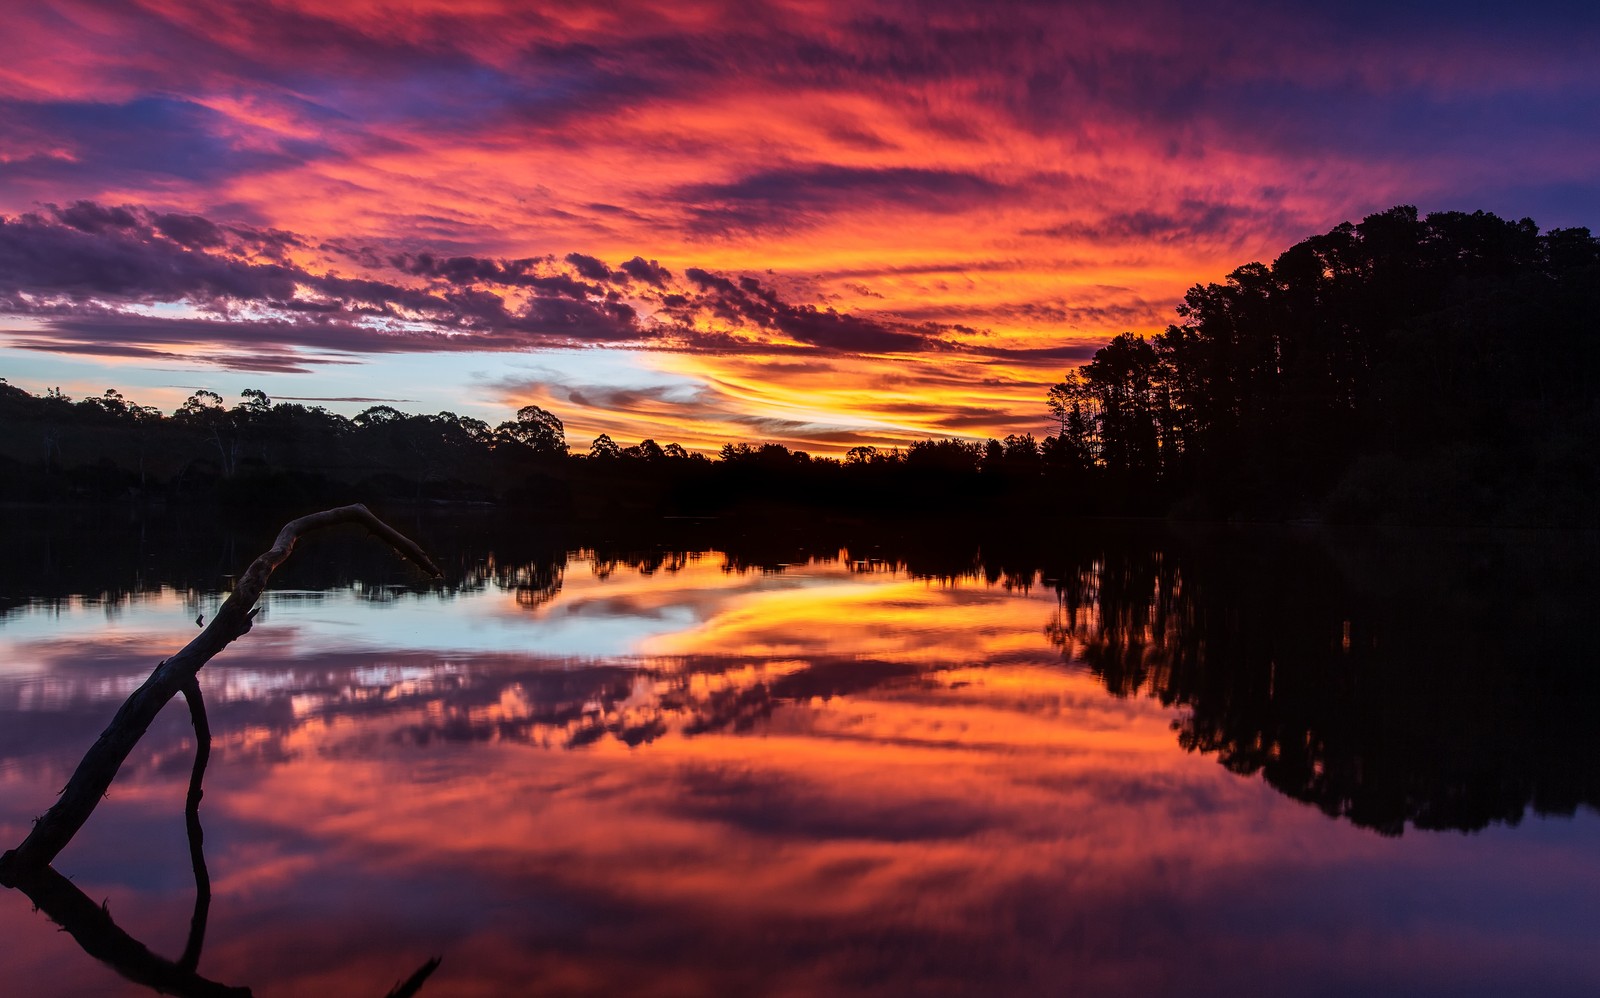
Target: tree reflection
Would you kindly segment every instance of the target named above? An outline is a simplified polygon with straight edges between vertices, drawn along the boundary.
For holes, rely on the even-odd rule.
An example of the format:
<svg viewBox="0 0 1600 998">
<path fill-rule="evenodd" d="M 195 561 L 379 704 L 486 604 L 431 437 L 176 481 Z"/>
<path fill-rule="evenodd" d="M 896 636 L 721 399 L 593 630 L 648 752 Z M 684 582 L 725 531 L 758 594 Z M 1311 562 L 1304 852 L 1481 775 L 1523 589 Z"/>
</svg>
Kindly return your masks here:
<svg viewBox="0 0 1600 998">
<path fill-rule="evenodd" d="M 1051 535 L 991 534 L 981 544 L 956 532 L 920 538 L 886 533 L 835 537 L 796 546 L 771 537 L 733 538 L 722 555 L 726 572 L 782 572 L 789 565 L 845 559 L 850 569 L 1027 591 L 1042 581 L 1058 594 L 1057 610 L 1043 631 L 1069 664 L 1086 666 L 1115 697 L 1148 696 L 1179 710 L 1177 743 L 1333 815 L 1391 836 L 1415 828 L 1470 830 L 1519 821 L 1530 807 L 1538 814 L 1572 814 L 1581 804 L 1600 808 L 1600 775 L 1590 763 L 1600 743 L 1584 718 L 1600 704 L 1600 678 L 1588 669 L 1582 625 L 1595 538 L 1485 534 L 1423 542 L 1403 537 L 1253 529 L 1192 531 L 1186 535 L 1098 525 Z M 577 746 L 610 736 L 633 746 L 673 732 L 743 731 L 762 723 L 778 706 L 914 680 L 925 669 L 900 663 L 812 657 L 783 668 L 709 653 L 665 662 L 520 675 L 515 682 L 528 707 L 515 718 L 490 710 L 505 688 L 460 686 L 439 721 L 409 728 L 406 738 L 504 739 Z M 676 572 L 691 555 L 601 549 L 587 552 L 604 571 Z"/>
<path fill-rule="evenodd" d="M 437 556 L 446 578 L 426 589 L 363 545 L 330 539 L 331 555 L 285 566 L 285 583 L 307 593 L 357 588 L 375 594 L 421 589 L 438 600 L 497 589 L 532 613 L 560 601 L 569 570 L 669 580 L 706 557 L 731 574 L 773 574 L 809 563 L 964 585 L 1054 590 L 1058 602 L 1043 634 L 1070 665 L 1088 668 L 1114 697 L 1147 696 L 1178 709 L 1177 742 L 1329 813 L 1390 835 L 1407 827 L 1464 830 L 1600 804 L 1599 740 L 1587 720 L 1600 703 L 1600 676 L 1586 667 L 1594 535 L 1465 534 L 1424 544 L 1412 538 L 1249 529 L 1180 532 L 1106 523 L 1069 525 L 841 524 L 657 523 L 595 537 L 483 517 L 419 521 L 413 530 Z M 634 746 L 671 734 L 745 730 L 762 725 L 780 706 L 916 680 L 929 666 L 813 655 L 770 660 L 704 649 L 672 658 L 571 663 L 493 662 L 479 653 L 444 669 L 434 656 L 393 654 L 352 668 L 399 668 L 425 676 L 377 696 L 354 695 L 344 672 L 296 678 L 297 711 L 373 714 L 426 702 L 431 709 L 395 735 L 411 742 L 500 739 L 574 747 L 609 737 Z M 36 571 L 48 578 L 47 599 L 94 591 L 111 600 L 154 584 L 208 590 L 201 580 L 253 542 L 247 533 L 225 546 L 169 541 L 151 524 L 148 542 L 130 530 L 11 532 L 0 568 L 0 591 L 21 598 Z M 103 536 L 122 571 L 111 588 L 90 591 L 86 566 Z M 241 701 L 227 720 L 278 728 L 291 723 L 286 706 Z"/>
<path fill-rule="evenodd" d="M 1572 558 L 1485 538 L 1426 550 L 1376 541 L 1338 549 L 1281 535 L 1239 534 L 1163 546 L 1102 544 L 1079 556 L 1055 582 L 1060 605 L 1045 634 L 1069 660 L 1082 662 L 1117 696 L 1145 695 L 1186 709 L 1177 725 L 1179 742 L 1186 750 L 1212 753 L 1233 772 L 1262 775 L 1276 790 L 1392 836 L 1405 828 L 1476 830 L 1496 822 L 1518 822 L 1529 805 L 1540 814 L 1571 814 L 1579 805 L 1600 806 L 1600 774 L 1590 762 L 1600 744 L 1585 718 L 1600 702 L 1600 683 L 1588 668 L 1575 603 L 1585 590 Z"/>
</svg>

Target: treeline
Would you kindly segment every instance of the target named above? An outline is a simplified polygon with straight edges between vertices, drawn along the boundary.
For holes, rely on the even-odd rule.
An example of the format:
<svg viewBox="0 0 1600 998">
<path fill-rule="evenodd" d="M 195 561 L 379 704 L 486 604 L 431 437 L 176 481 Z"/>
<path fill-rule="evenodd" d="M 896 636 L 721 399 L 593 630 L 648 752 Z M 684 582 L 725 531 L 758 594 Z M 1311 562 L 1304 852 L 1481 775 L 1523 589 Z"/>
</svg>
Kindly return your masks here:
<svg viewBox="0 0 1600 998">
<path fill-rule="evenodd" d="M 608 515 L 630 512 L 700 516 L 769 505 L 869 512 L 1031 511 L 1231 518 L 1575 525 L 1600 523 L 1600 394 L 1594 389 L 1600 343 L 1592 328 L 1600 309 L 1600 243 L 1585 229 L 1540 230 L 1532 221 L 1398 207 L 1296 244 L 1269 265 L 1253 263 L 1187 293 L 1175 323 L 1151 339 L 1127 333 L 1112 340 L 1041 399 L 1057 432 L 987 440 L 924 440 L 902 448 L 855 447 L 841 460 L 814 457 L 776 443 L 729 443 L 713 458 L 649 439 L 624 448 L 602 433 L 584 453 L 570 453 L 561 419 L 534 405 L 496 426 L 452 413 L 408 414 L 382 404 L 350 417 L 248 391 L 231 408 L 214 392 L 198 391 L 169 416 L 115 392 L 75 401 L 54 390 L 38 397 L 0 380 L 0 502 L 133 497 L 274 505 L 352 500 L 481 502 Z"/>
<path fill-rule="evenodd" d="M 1112 500 L 1156 492 L 1200 515 L 1272 514 L 1363 521 L 1393 519 L 1531 523 L 1595 523 L 1600 415 L 1596 376 L 1600 352 L 1600 243 L 1585 229 L 1540 230 L 1530 219 L 1512 222 L 1484 212 L 1419 215 L 1404 205 L 1303 241 L 1271 263 L 1240 266 L 1222 283 L 1193 287 L 1178 310 L 1179 321 L 1154 337 L 1120 335 L 1050 391 L 1048 405 L 1060 432 L 1047 441 L 1046 452 L 1080 474 L 1085 489 Z"/>
<path fill-rule="evenodd" d="M 260 390 L 247 390 L 232 408 L 215 392 L 199 390 L 170 415 L 129 400 L 116 390 L 75 401 L 56 389 L 38 397 L 0 380 L 0 458 L 7 466 L 2 499 L 16 501 L 79 498 L 221 499 L 227 501 L 267 503 L 356 492 L 373 498 L 491 499 L 498 482 L 523 482 L 566 452 L 559 421 L 533 406 L 500 427 L 445 411 L 435 415 L 408 414 L 385 405 L 374 406 L 351 418 L 320 407 L 273 401 Z"/>
<path fill-rule="evenodd" d="M 987 443 L 928 439 L 902 449 L 853 448 L 844 459 L 819 458 L 774 443 L 725 445 L 715 458 L 649 439 L 624 448 L 602 433 L 583 454 L 570 452 L 561 419 L 531 404 L 499 426 L 453 413 L 411 414 L 380 404 L 349 418 L 319 406 L 273 401 L 261 390 L 247 390 L 231 408 L 214 391 L 197 391 L 171 414 L 135 403 L 114 389 L 77 401 L 54 389 L 37 397 L 0 379 L 0 465 L 5 472 L 0 501 L 100 500 L 126 498 L 273 506 L 340 501 L 476 502 L 609 515 L 628 510 L 696 516 L 767 504 L 829 508 L 946 510 L 1029 492 L 1043 486 L 1043 452 L 1030 435 Z"/>
</svg>

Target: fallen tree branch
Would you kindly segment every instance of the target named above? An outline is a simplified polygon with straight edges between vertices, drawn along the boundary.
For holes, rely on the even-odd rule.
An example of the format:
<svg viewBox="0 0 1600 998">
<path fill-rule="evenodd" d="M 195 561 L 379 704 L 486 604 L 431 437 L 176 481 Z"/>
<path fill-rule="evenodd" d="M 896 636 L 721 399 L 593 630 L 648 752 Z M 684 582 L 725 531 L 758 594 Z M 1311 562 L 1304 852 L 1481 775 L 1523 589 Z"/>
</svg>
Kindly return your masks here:
<svg viewBox="0 0 1600 998">
<path fill-rule="evenodd" d="M 289 522 L 279 531 L 272 548 L 254 560 L 204 630 L 177 654 L 159 664 L 144 684 L 126 700 L 111 722 L 83 758 L 55 804 L 37 822 L 19 847 L 0 856 L 0 885 L 17 886 L 21 875 L 47 867 L 87 820 L 106 793 L 121 766 L 165 704 L 195 678 L 207 661 L 251 629 L 257 602 L 274 570 L 286 560 L 298 539 L 310 531 L 341 523 L 359 523 L 435 578 L 442 574 L 420 547 L 378 519 L 363 505 L 357 504 L 311 514 Z"/>
</svg>

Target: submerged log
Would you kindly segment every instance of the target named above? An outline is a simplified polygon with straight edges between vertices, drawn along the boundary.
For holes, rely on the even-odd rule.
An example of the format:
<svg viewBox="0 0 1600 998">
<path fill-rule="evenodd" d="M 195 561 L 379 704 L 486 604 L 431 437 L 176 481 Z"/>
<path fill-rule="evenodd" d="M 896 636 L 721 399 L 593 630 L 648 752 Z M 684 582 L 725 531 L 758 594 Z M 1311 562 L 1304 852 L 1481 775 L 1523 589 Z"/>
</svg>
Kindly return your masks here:
<svg viewBox="0 0 1600 998">
<path fill-rule="evenodd" d="M 161 710 L 176 694 L 192 683 L 201 668 L 228 645 L 251 629 L 257 602 L 274 570 L 285 561 L 302 535 L 314 530 L 343 523 L 358 523 L 435 578 L 443 574 L 420 547 L 374 516 L 364 505 L 357 504 L 311 514 L 289 522 L 279 532 L 272 547 L 253 561 L 203 631 L 177 654 L 160 663 L 140 688 L 132 693 L 84 757 L 55 804 L 35 823 L 31 832 L 19 846 L 0 857 L 0 885 L 19 887 L 25 876 L 45 869 L 82 827 L 106 793 L 123 763 Z"/>
</svg>

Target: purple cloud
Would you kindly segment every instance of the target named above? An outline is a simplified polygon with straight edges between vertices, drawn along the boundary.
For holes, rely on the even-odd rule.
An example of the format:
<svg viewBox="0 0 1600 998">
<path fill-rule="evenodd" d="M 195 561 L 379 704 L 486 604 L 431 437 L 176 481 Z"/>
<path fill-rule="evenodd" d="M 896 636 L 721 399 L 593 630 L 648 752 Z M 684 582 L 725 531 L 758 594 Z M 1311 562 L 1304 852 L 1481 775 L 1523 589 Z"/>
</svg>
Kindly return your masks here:
<svg viewBox="0 0 1600 998">
<path fill-rule="evenodd" d="M 0 311 L 32 317 L 37 328 L 10 330 L 10 343 L 19 349 L 170 360 L 185 356 L 184 348 L 204 344 L 208 360 L 244 369 L 301 371 L 344 355 L 445 350 L 510 351 L 556 346 L 625 344 L 694 352 L 767 351 L 830 354 L 914 352 L 942 349 L 941 336 L 964 328 L 877 318 L 795 302 L 761 279 L 687 268 L 681 286 L 667 268 L 636 255 L 614 270 L 596 257 L 572 252 L 563 260 L 578 273 L 566 272 L 550 257 L 508 259 L 415 252 L 378 253 L 340 249 L 340 255 L 362 262 L 380 276 L 342 275 L 282 262 L 283 247 L 312 245 L 292 233 L 217 223 L 204 217 L 82 201 L 10 218 L 0 217 Z M 170 303 L 185 305 L 187 313 L 152 316 L 145 307 Z M 651 305 L 656 315 L 643 321 L 634 302 Z"/>
<path fill-rule="evenodd" d="M 812 224 L 827 216 L 871 205 L 887 204 L 932 213 L 952 213 L 979 203 L 992 203 L 1011 195 L 1006 187 L 975 174 L 953 170 L 905 167 L 863 168 L 829 164 L 810 164 L 757 171 L 731 181 L 688 184 L 671 191 L 671 197 L 687 206 L 691 230 L 705 235 L 787 229 Z"/>
<path fill-rule="evenodd" d="M 634 279 L 659 288 L 664 288 L 673 276 L 670 270 L 660 265 L 654 260 L 647 261 L 638 255 L 620 265 L 619 269 L 625 274 Z"/>
</svg>

